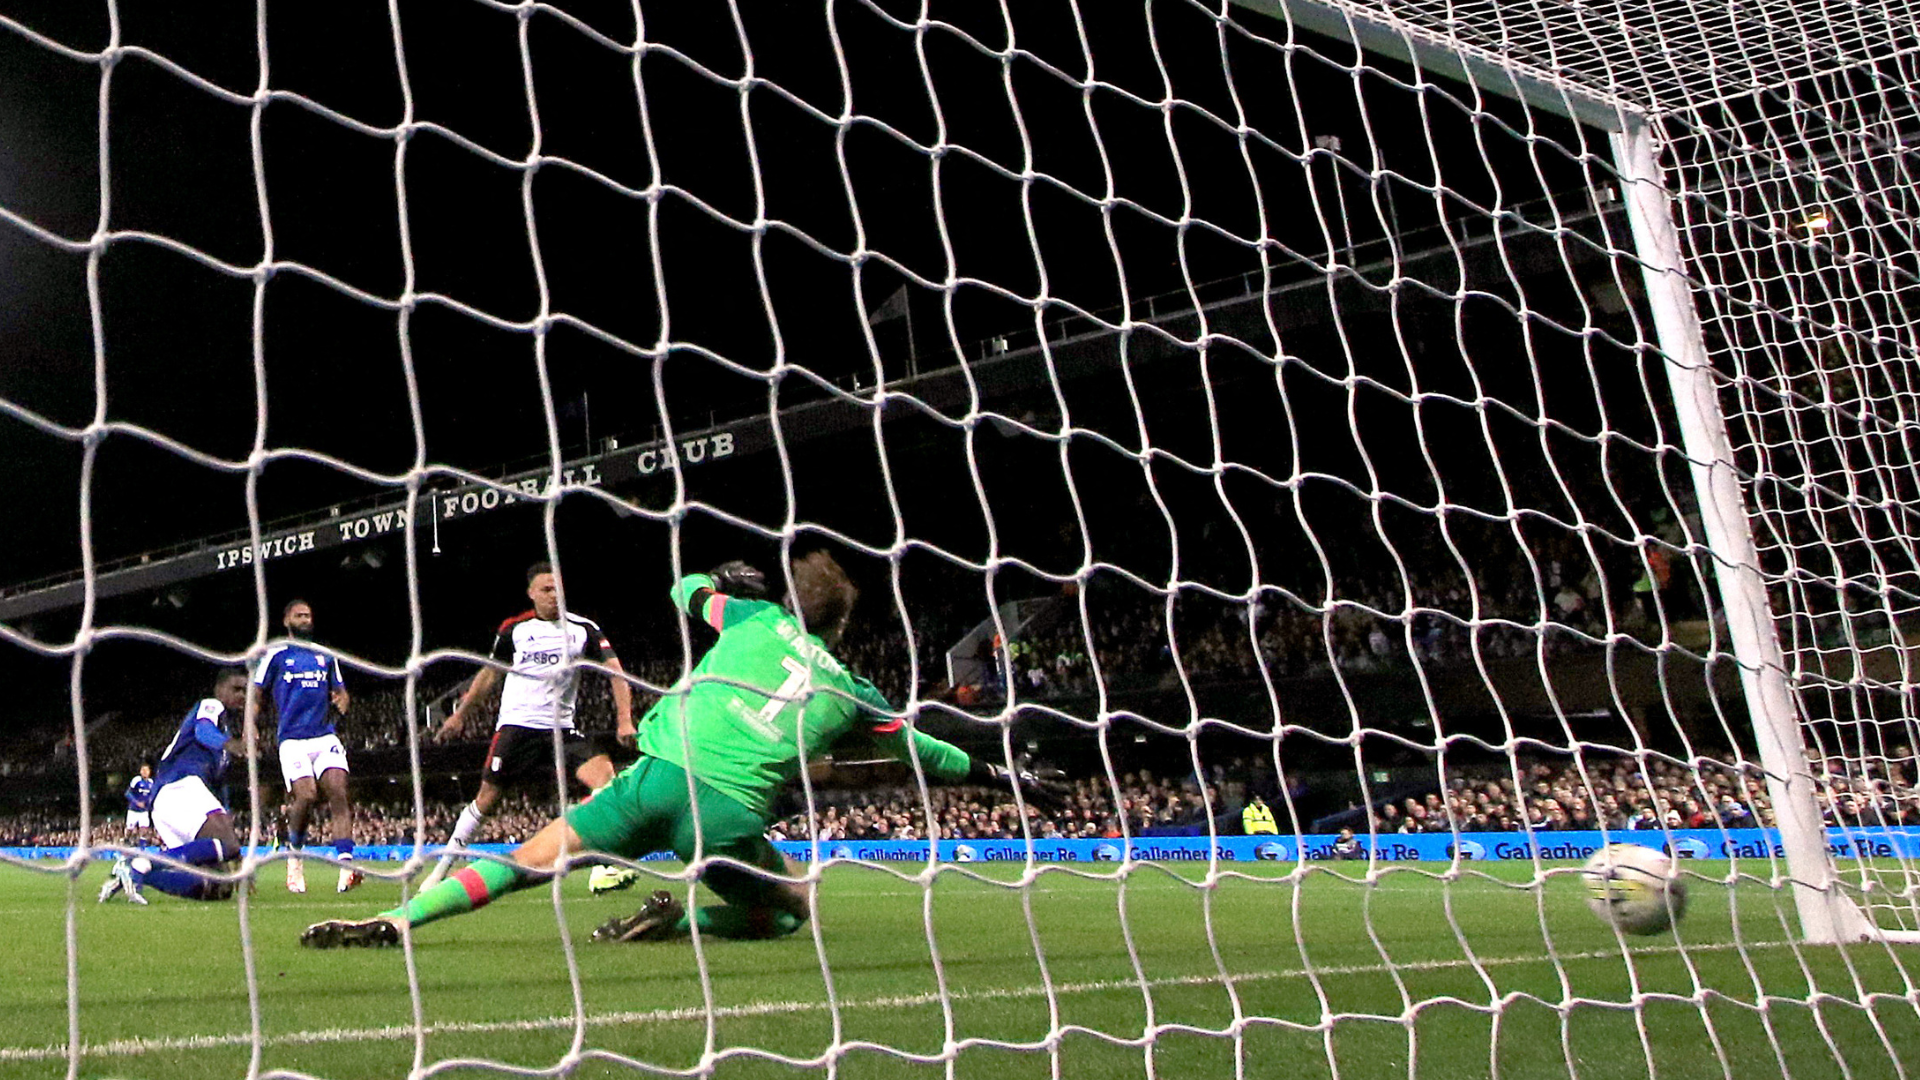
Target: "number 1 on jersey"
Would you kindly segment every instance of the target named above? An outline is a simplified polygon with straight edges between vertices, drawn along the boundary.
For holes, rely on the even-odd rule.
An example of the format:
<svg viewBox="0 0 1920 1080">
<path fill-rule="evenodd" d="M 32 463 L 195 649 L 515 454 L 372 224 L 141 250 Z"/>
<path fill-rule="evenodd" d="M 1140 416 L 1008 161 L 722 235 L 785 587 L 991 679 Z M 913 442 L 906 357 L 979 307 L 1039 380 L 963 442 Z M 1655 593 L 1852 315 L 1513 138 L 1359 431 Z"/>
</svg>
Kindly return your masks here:
<svg viewBox="0 0 1920 1080">
<path fill-rule="evenodd" d="M 786 656 L 781 659 L 781 667 L 789 673 L 775 693 L 757 713 L 757 719 L 771 726 L 783 708 L 795 702 L 808 679 L 809 669 L 793 656 Z"/>
</svg>

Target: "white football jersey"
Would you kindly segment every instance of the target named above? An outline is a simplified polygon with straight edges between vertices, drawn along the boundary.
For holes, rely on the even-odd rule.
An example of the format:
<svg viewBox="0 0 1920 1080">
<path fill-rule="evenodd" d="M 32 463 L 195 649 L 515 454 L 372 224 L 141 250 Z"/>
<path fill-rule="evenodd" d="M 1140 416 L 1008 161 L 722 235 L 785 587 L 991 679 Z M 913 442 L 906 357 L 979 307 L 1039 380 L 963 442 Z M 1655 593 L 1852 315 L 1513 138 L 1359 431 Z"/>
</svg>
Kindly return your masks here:
<svg viewBox="0 0 1920 1080">
<path fill-rule="evenodd" d="M 601 628 L 591 620 L 570 612 L 553 621 L 538 618 L 531 610 L 501 623 L 490 656 L 497 662 L 510 668 L 504 678 L 496 726 L 572 730 L 579 670 L 568 662 L 582 658 L 606 664 L 616 657 Z"/>
</svg>

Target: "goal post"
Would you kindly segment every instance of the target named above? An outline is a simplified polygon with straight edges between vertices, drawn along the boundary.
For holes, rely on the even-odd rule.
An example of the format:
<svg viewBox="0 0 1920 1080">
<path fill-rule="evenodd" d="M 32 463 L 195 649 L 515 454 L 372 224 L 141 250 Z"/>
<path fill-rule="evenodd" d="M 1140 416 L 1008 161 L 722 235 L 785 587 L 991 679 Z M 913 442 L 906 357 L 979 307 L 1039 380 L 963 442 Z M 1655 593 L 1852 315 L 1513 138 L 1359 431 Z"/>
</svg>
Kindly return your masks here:
<svg viewBox="0 0 1920 1080">
<path fill-rule="evenodd" d="M 1774 810 L 1804 941 L 1823 943 L 1879 938 L 1891 941 L 1920 941 L 1920 931 L 1878 927 L 1846 893 L 1827 841 L 1802 718 L 1791 684 L 1739 477 L 1671 203 L 1673 196 L 1659 162 L 1656 128 L 1646 104 L 1547 72 L 1460 34 L 1450 35 L 1416 17 L 1425 5 L 1409 5 L 1400 12 L 1384 5 L 1303 0 L 1233 0 L 1233 4 L 1318 34 L 1345 41 L 1363 52 L 1411 62 L 1424 74 L 1461 83 L 1606 132 L 1625 205 L 1633 250 L 1628 253 L 1639 268 L 1696 498 L 1751 728 Z M 1553 27 L 1545 28 L 1546 52 L 1554 53 Z M 1472 14 L 1462 11 L 1460 25 L 1468 25 Z"/>
<path fill-rule="evenodd" d="M 1610 136 L 1631 229 L 1689 470 L 1699 502 L 1705 536 L 1761 764 L 1774 809 L 1804 940 L 1817 943 L 1860 940 L 1880 934 L 1891 940 L 1920 941 L 1920 932 L 1878 930 L 1843 892 L 1826 839 L 1803 732 L 1753 539 L 1709 356 L 1682 262 L 1680 243 L 1650 124 L 1635 116 Z"/>
</svg>

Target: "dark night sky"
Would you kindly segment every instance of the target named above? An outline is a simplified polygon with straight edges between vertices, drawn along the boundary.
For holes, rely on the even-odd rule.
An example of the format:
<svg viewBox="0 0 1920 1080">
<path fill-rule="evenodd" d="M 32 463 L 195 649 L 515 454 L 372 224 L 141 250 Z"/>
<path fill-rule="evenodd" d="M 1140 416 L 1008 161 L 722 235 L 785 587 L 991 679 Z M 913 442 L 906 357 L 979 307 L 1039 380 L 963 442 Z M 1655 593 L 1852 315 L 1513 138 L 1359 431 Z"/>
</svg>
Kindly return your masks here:
<svg viewBox="0 0 1920 1080">
<path fill-rule="evenodd" d="M 1098 86 L 1091 90 L 1072 8 L 1055 2 L 1015 4 L 1017 58 L 1001 64 L 1007 34 L 993 5 L 935 3 L 933 16 L 965 31 L 902 27 L 918 6 L 887 0 L 832 6 L 855 123 L 825 121 L 849 108 L 822 4 L 742 2 L 756 85 L 741 95 L 747 56 L 725 5 L 648 3 L 639 100 L 632 58 L 546 12 L 525 26 L 544 162 L 530 193 L 549 307 L 642 350 L 671 342 L 657 362 L 558 324 L 545 343 L 558 430 L 548 432 L 532 335 L 426 300 L 406 320 L 422 424 L 412 424 L 398 314 L 314 279 L 319 273 L 390 302 L 404 287 L 394 143 L 280 99 L 263 109 L 261 137 L 274 257 L 312 272 L 282 271 L 265 288 L 262 332 L 266 446 L 310 448 L 389 475 L 410 467 L 418 435 L 429 463 L 481 470 L 598 436 L 648 437 L 662 421 L 656 376 L 676 428 L 766 412 L 776 359 L 842 384 L 874 382 L 863 318 L 912 274 L 915 341 L 924 370 L 993 335 L 1033 331 L 1043 266 L 1051 320 L 1261 269 L 1251 238 L 1264 205 L 1269 260 L 1292 278 L 1321 272 L 1333 235 L 1398 236 L 1487 207 L 1581 193 L 1603 179 L 1528 130 L 1580 147 L 1571 124 L 1492 99 L 1481 113 L 1431 93 L 1423 117 L 1401 66 L 1349 69 L 1351 48 L 1310 38 L 1289 52 L 1230 29 L 1226 53 L 1205 10 L 1176 2 L 1139 6 L 1080 5 Z M 1600 425 L 1586 360 L 1624 405 L 1609 420 L 1621 432 L 1647 422 L 1637 358 L 1514 317 L 1516 297 L 1579 328 L 1583 313 L 1567 284 L 1494 279 L 1464 303 L 1403 287 L 1388 315 L 1253 341 L 1149 368 L 1124 368 L 1062 388 L 1077 425 L 1127 447 L 1151 444 L 1210 461 L 1209 387 L 1228 458 L 1283 479 L 1296 467 L 1366 483 L 1358 448 L 1375 458 L 1384 486 L 1420 503 L 1434 498 L 1406 403 L 1338 381 L 1358 371 L 1397 389 L 1502 398 L 1524 417 L 1551 411 L 1587 437 Z M 406 212 L 417 294 L 435 294 L 509 323 L 534 319 L 542 303 L 517 167 L 534 146 L 516 17 L 473 0 L 402 3 L 406 75 L 419 128 L 405 144 Z M 99 259 L 108 415 L 229 460 L 245 457 L 255 437 L 254 285 L 155 243 L 123 238 Z M 245 105 L 226 102 L 140 55 L 116 66 L 108 103 L 113 229 L 150 231 L 242 267 L 264 252 Z M 1073 573 L 1084 556 L 1055 443 L 908 419 L 886 425 L 907 535 L 978 562 L 988 533 L 965 466 L 971 443 L 1003 547 L 1053 573 Z M 100 209 L 96 141 L 100 70 L 0 30 L 0 207 L 68 239 L 90 236 Z M 86 423 L 95 404 L 84 258 L 0 223 L 0 398 L 68 426 Z M 114 434 L 100 446 L 93 492 L 94 544 L 103 560 L 246 527 L 245 478 L 207 469 L 136 437 Z M 402 121 L 401 79 L 384 4 L 271 4 L 267 20 L 271 84 L 378 129 Z M 448 531 L 444 555 L 421 563 L 426 647 L 481 647 L 483 628 L 517 602 L 516 570 L 544 552 L 538 513 L 518 512 Z M 0 415 L 0 497 L 27 526 L 8 530 L 4 579 L 14 583 L 78 567 L 79 446 Z M 595 615 L 638 636 L 667 577 L 668 526 L 571 496 L 560 511 L 560 552 Z M 381 570 L 339 569 L 337 555 L 273 564 L 268 599 L 312 595 L 338 644 L 385 664 L 406 660 L 407 584 L 397 546 Z M 1067 455 L 1099 557 L 1135 562 L 1147 580 L 1167 581 L 1169 543 L 1135 460 L 1082 434 Z M 251 5 L 123 6 L 121 37 L 240 94 L 259 81 Z M 895 529 L 870 430 L 798 448 L 794 515 L 884 547 Z M 1249 569 L 1212 483 L 1160 462 L 1151 475 L 1176 512 L 1186 578 L 1243 590 Z M 103 606 L 101 622 L 148 623 L 210 648 L 244 648 L 254 633 L 249 582 L 205 583 L 179 612 L 139 597 Z M 1458 471 L 1451 498 L 1502 511 L 1477 410 L 1437 402 L 1424 410 L 1427 435 Z M 777 530 L 789 512 L 774 458 L 768 456 L 689 476 L 690 496 Z M 378 493 L 380 488 L 311 462 L 273 462 L 258 475 L 264 520 Z M 107 40 L 99 5 L 0 2 L 0 14 L 80 50 Z M 1298 526 L 1270 487 L 1233 480 L 1229 496 L 1278 552 L 1295 550 Z M 768 542 L 694 513 L 680 544 L 693 568 Z M 616 42 L 635 37 L 627 11 L 571 0 L 557 4 Z M 66 669 L 5 646 L 5 660 L 59 700 Z M 1536 431 L 1500 413 L 1489 420 L 1502 453 L 1540 454 Z M 1347 220 L 1330 191 L 1335 164 L 1302 156 L 1325 134 L 1341 139 Z M 889 378 L 903 373 L 905 327 L 895 320 L 873 330 Z M 1053 392 L 1042 386 L 997 408 L 1058 423 Z M 768 218 L 781 223 L 754 236 L 755 187 L 742 111 L 749 119 Z M 809 379 L 790 372 L 776 387 L 781 408 L 822 396 Z M 1324 528 L 1345 529 L 1365 501 L 1334 492 Z M 1556 452 L 1599 471 L 1592 444 L 1555 434 Z M 137 667 L 141 646 L 114 646 L 95 665 Z M 1039 175 L 1022 203 L 1022 125 Z M 1244 31 L 1284 40 L 1285 28 L 1236 12 Z M 1233 132 L 1236 96 L 1253 131 L 1245 154 Z M 1450 293 L 1462 272 L 1441 266 L 1427 288 Z M 870 558 L 855 568 L 877 589 L 886 566 Z M 1276 384 L 1275 352 L 1298 362 Z M 942 125 L 953 150 L 929 157 Z"/>
</svg>

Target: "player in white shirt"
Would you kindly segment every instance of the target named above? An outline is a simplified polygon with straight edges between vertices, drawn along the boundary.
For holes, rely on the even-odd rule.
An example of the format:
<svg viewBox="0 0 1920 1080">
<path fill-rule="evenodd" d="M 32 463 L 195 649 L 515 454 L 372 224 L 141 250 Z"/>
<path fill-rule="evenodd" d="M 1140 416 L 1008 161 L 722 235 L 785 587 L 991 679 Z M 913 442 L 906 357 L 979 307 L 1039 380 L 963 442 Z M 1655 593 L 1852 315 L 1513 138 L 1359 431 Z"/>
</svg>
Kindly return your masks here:
<svg viewBox="0 0 1920 1080">
<path fill-rule="evenodd" d="M 435 737 L 443 742 L 459 736 L 474 709 L 501 687 L 498 718 L 475 800 L 461 812 L 449 841 L 449 848 L 419 888 L 429 888 L 446 876 L 457 849 L 465 846 L 508 789 L 554 777 L 553 734 L 558 730 L 566 759 L 578 781 L 594 792 L 611 782 L 615 771 L 608 752 L 592 745 L 573 725 L 580 661 L 593 661 L 609 668 L 618 740 L 630 747 L 635 738 L 630 685 L 620 675 L 625 671 L 599 626 L 581 615 L 560 612 L 557 578 L 551 565 L 542 561 L 527 570 L 527 592 L 534 608 L 501 623 L 489 658 L 506 669 L 483 667 Z"/>
</svg>

